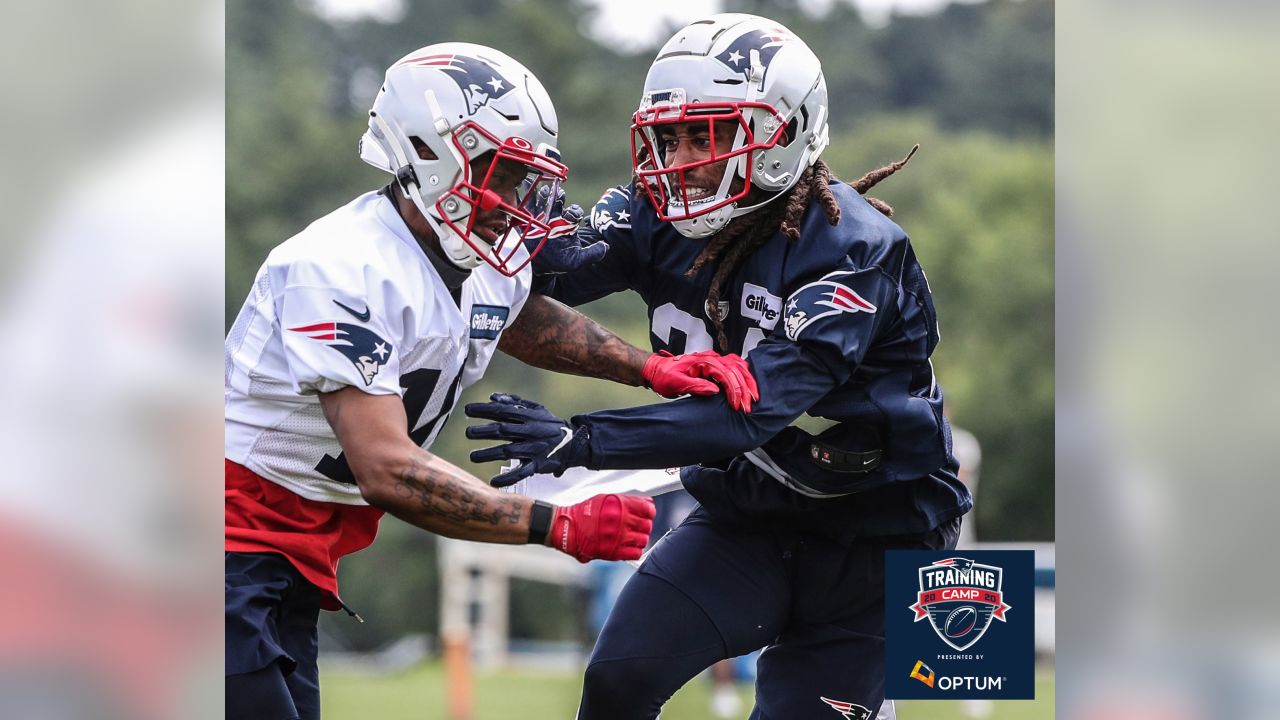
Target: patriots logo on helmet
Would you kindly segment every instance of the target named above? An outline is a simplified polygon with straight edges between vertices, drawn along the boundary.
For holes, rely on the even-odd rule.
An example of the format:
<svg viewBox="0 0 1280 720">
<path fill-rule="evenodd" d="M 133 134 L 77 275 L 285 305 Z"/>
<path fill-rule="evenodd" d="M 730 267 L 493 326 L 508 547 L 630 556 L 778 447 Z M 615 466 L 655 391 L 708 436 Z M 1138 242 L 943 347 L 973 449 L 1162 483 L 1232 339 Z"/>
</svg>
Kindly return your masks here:
<svg viewBox="0 0 1280 720">
<path fill-rule="evenodd" d="M 514 89 L 514 85 L 489 64 L 480 58 L 449 53 L 424 55 L 403 60 L 398 64 L 438 68 L 445 72 L 458 86 L 463 93 L 468 107 L 469 114 L 473 115 L 491 100 L 501 98 Z"/>
<path fill-rule="evenodd" d="M 775 54 L 793 36 L 779 28 L 769 30 L 751 30 L 737 37 L 730 46 L 716 56 L 716 59 L 736 73 L 742 74 L 748 81 L 756 77 L 762 83 Z"/>
<path fill-rule="evenodd" d="M 375 333 L 361 326 L 338 322 L 322 322 L 288 329 L 303 334 L 313 340 L 324 342 L 350 360 L 360 373 L 366 386 L 371 385 L 374 378 L 384 365 L 393 350 L 393 346 Z"/>
<path fill-rule="evenodd" d="M 868 720 L 872 717 L 869 709 L 863 706 L 847 702 L 839 701 L 820 696 L 820 700 L 842 714 L 848 720 Z"/>
<path fill-rule="evenodd" d="M 821 318 L 842 313 L 863 313 L 874 314 L 878 308 L 842 281 L 853 273 L 838 272 L 827 275 L 822 279 L 804 286 L 793 293 L 786 303 L 784 326 L 788 338 L 795 341 L 805 329 Z"/>
</svg>

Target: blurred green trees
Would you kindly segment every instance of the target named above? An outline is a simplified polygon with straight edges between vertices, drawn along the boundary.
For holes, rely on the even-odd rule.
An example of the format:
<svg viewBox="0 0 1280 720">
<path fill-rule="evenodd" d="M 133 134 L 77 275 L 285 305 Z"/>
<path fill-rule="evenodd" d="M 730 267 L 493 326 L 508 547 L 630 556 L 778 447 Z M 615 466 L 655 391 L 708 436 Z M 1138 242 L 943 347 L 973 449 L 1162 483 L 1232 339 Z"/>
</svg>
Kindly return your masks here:
<svg viewBox="0 0 1280 720">
<path fill-rule="evenodd" d="M 825 157 L 835 172 L 848 179 L 902 156 L 917 141 L 923 148 L 907 167 L 871 192 L 896 207 L 896 220 L 911 234 L 934 291 L 943 335 L 934 361 L 954 422 L 976 433 L 984 452 L 977 518 L 983 540 L 1050 540 L 1054 533 L 1053 201 L 1053 4 L 1051 0 L 998 0 L 947 7 L 935 15 L 893 18 L 883 29 L 867 26 L 852 6 L 839 1 L 821 18 L 804 14 L 797 0 L 768 2 L 726 1 L 726 9 L 760 13 L 788 25 L 822 57 L 831 97 L 832 144 Z M 629 123 L 654 47 L 629 56 L 585 36 L 593 11 L 580 0 L 491 0 L 408 2 L 405 17 L 392 25 L 369 20 L 333 24 L 315 15 L 309 3 L 286 0 L 228 0 L 227 11 L 226 322 L 231 323 L 268 249 L 356 195 L 386 183 L 385 176 L 359 161 L 355 147 L 385 66 L 407 52 L 432 42 L 463 40 L 493 45 L 523 62 L 542 80 L 557 104 L 570 200 L 589 206 L 604 188 L 629 178 Z M 355 644 L 368 646 L 407 631 L 436 628 L 433 538 L 390 521 L 375 546 L 343 566 L 346 596 L 370 621 Z M 499 389 L 518 389 L 564 413 L 651 401 L 647 392 L 536 371 L 500 356 L 488 376 L 463 402 Z M 637 298 L 626 294 L 594 303 L 585 310 L 639 345 L 647 344 L 646 318 Z M 443 433 L 435 450 L 465 466 L 467 449 L 458 417 Z M 397 565 L 397 593 L 379 591 L 387 563 Z"/>
</svg>

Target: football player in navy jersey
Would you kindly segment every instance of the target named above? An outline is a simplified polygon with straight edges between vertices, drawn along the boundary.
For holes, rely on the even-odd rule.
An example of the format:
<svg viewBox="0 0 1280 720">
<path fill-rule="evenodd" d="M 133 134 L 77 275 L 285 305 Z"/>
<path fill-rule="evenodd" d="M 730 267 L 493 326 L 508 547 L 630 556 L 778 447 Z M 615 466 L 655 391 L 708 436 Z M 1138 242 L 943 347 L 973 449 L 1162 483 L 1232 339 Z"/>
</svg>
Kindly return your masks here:
<svg viewBox="0 0 1280 720">
<path fill-rule="evenodd" d="M 556 277 L 548 293 L 573 306 L 625 289 L 638 291 L 648 308 L 654 351 L 684 353 L 713 349 L 746 355 L 761 395 L 749 415 L 736 413 L 717 396 L 559 418 L 537 403 L 506 394 L 467 408 L 468 415 L 494 422 L 469 427 L 468 437 L 508 441 L 473 453 L 475 461 L 519 460 L 493 480 L 498 486 L 575 466 L 596 469 L 682 467 L 682 483 L 700 504 L 686 521 L 659 541 L 624 590 L 595 647 L 586 672 L 580 720 L 652 718 L 679 687 L 713 662 L 761 648 L 754 718 L 874 718 L 884 702 L 884 560 L 886 549 L 950 549 L 972 501 L 958 474 L 930 356 L 940 337 L 929 287 L 906 233 L 887 217 L 891 209 L 860 194 L 902 163 L 871 173 L 853 186 L 834 179 L 819 157 L 828 142 L 826 88 L 818 58 L 787 29 L 762 17 L 725 13 L 683 27 L 661 50 L 649 71 L 632 130 L 634 182 L 608 191 L 592 212 L 593 224 L 611 248 L 601 262 Z"/>
<path fill-rule="evenodd" d="M 548 250 L 553 272 L 597 259 L 606 246 L 582 246 L 572 222 L 555 218 L 538 197 L 552 199 L 566 171 L 555 148 L 559 130 L 549 96 L 524 66 L 496 50 L 466 43 L 440 43 L 410 53 L 391 67 L 373 105 L 360 157 L 395 177 L 385 189 L 365 193 L 273 248 L 260 270 L 225 343 L 225 657 L 227 717 L 266 720 L 319 718 L 317 621 L 319 610 L 341 608 L 336 572 L 340 558 L 370 545 L 384 513 L 443 536 L 495 543 L 547 545 L 578 559 L 637 559 L 648 539 L 655 510 L 650 499 L 605 493 L 563 507 L 498 492 L 473 475 L 428 452 L 463 390 L 480 378 L 497 348 L 539 367 L 648 387 L 665 396 L 725 392 L 742 409 L 755 392 L 743 361 L 710 353 L 676 357 L 635 349 L 582 315 L 530 290 L 542 250 Z"/>
</svg>

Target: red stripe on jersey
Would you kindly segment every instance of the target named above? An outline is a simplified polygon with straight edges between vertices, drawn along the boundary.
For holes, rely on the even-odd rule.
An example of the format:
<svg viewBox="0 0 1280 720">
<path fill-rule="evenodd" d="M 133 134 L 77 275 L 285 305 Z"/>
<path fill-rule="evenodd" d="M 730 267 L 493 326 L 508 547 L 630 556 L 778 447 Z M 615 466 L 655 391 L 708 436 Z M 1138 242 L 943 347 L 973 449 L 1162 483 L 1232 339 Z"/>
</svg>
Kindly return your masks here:
<svg viewBox="0 0 1280 720">
<path fill-rule="evenodd" d="M 321 331 L 336 331 L 336 322 L 325 322 L 310 325 L 287 328 L 291 331 L 306 333 Z"/>
<path fill-rule="evenodd" d="M 338 610 L 336 567 L 340 558 L 369 546 L 375 538 L 379 520 L 385 512 L 374 507 L 312 501 L 261 477 L 239 464 L 225 459 L 225 550 L 237 552 L 275 552 L 287 558 L 306 579 L 324 591 L 323 608 L 330 610 Z"/>
<path fill-rule="evenodd" d="M 835 294 L 839 299 L 844 301 L 849 307 L 860 309 L 870 312 L 874 312 L 876 308 L 868 302 L 855 293 L 845 288 L 837 286 L 835 290 Z"/>
</svg>

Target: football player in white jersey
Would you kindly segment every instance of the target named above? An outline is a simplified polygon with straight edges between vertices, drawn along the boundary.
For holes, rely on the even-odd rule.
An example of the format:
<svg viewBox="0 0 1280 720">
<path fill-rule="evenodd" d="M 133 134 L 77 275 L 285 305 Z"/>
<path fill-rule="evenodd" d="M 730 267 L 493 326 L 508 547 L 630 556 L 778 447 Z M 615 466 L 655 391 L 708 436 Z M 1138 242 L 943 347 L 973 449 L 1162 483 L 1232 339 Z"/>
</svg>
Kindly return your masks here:
<svg viewBox="0 0 1280 720">
<path fill-rule="evenodd" d="M 665 395 L 725 393 L 728 401 L 743 409 L 758 396 L 742 358 L 711 353 L 674 357 L 643 352 L 561 304 L 530 292 L 534 259 L 545 245 L 556 269 L 598 258 L 604 247 L 580 248 L 571 223 L 551 212 L 567 168 L 558 160 L 556 115 L 545 89 L 525 67 L 499 51 L 460 42 L 423 47 L 392 65 L 372 107 L 360 154 L 365 161 L 394 175 L 393 183 L 334 210 L 270 252 L 225 342 L 226 717 L 311 718 L 319 716 L 316 626 L 319 609 L 340 609 L 335 568 L 340 557 L 370 545 L 384 511 L 428 531 L 451 537 L 496 543 L 549 545 L 578 559 L 637 559 L 647 541 L 655 509 L 648 498 L 604 494 L 565 508 L 501 492 L 428 451 L 462 390 L 481 377 L 496 347 L 539 367 L 648 386 Z"/>
</svg>

